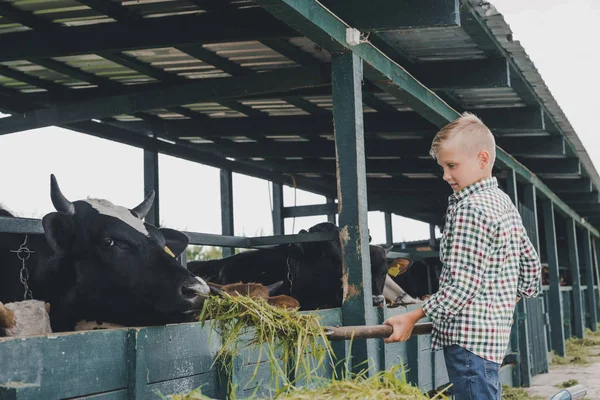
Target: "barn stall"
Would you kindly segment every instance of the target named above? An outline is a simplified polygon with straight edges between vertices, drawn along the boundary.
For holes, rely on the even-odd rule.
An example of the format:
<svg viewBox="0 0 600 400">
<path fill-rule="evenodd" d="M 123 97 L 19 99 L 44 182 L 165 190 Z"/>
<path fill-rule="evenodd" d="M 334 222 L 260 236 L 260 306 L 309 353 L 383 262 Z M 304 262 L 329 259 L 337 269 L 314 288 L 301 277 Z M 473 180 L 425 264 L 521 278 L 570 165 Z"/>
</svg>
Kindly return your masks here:
<svg viewBox="0 0 600 400">
<path fill-rule="evenodd" d="M 441 226 L 450 189 L 441 179 L 437 165 L 428 156 L 429 144 L 437 129 L 467 110 L 476 113 L 495 132 L 498 148 L 495 176 L 519 208 L 529 233 L 551 277 L 542 297 L 518 303 L 511 345 L 501 372 L 503 383 L 528 386 L 532 376 L 548 370 L 548 350 L 564 356 L 566 337 L 583 335 L 584 328 L 598 329 L 598 272 L 595 246 L 598 239 L 600 177 L 569 122 L 502 17 L 489 3 L 472 0 L 434 0 L 418 3 L 347 0 L 204 0 L 142 1 L 54 0 L 42 2 L 0 2 L 0 110 L 12 116 L 0 120 L 0 134 L 15 134 L 20 131 L 54 125 L 144 149 L 144 186 L 159 193 L 158 153 L 221 168 L 222 236 L 186 231 L 192 244 L 225 246 L 224 256 L 236 248 L 250 248 L 302 240 L 326 240 L 325 235 L 283 235 L 283 219 L 313 215 L 329 215 L 340 226 L 347 284 L 356 289 L 340 309 L 319 311 L 328 324 L 374 325 L 407 308 L 385 309 L 371 307 L 367 211 L 385 212 L 390 245 L 392 213 Z M 235 376 L 225 376 L 211 364 L 220 341 L 197 323 L 171 326 L 60 334 L 0 342 L 0 395 L 4 398 L 149 398 L 158 390 L 164 394 L 185 392 L 202 385 L 215 397 L 224 397 L 227 380 L 243 381 L 253 366 L 238 362 Z M 409 381 L 428 391 L 447 383 L 442 355 L 430 351 L 430 336 L 418 336 L 405 343 L 384 346 L 380 339 L 354 341 L 351 351 L 355 366 L 368 359 L 372 372 L 404 362 Z M 273 181 L 273 237 L 242 238 L 233 236 L 233 171 Z M 283 207 L 283 184 L 326 196 L 328 203 L 301 207 Z M 0 231 L 18 234 L 42 234 L 39 220 L 0 218 Z M 559 268 L 570 271 L 570 286 L 559 286 Z M 161 220 L 156 206 L 145 220 L 156 225 Z M 336 343 L 336 354 L 343 356 L 346 346 Z"/>
</svg>

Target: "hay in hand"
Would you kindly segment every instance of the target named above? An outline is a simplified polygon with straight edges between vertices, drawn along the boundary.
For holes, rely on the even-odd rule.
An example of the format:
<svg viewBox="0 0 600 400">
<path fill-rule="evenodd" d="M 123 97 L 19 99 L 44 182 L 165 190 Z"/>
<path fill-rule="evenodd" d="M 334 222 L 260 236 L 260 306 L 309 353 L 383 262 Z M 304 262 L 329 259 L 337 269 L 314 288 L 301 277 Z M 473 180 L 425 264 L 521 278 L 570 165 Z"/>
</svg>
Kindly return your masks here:
<svg viewBox="0 0 600 400">
<path fill-rule="evenodd" d="M 255 299 L 245 296 L 231 296 L 225 293 L 221 296 L 213 296 L 206 300 L 199 318 L 204 323 L 209 322 L 212 328 L 222 336 L 222 346 L 215 359 L 231 372 L 233 367 L 233 358 L 244 348 L 260 348 L 253 379 L 258 371 L 258 366 L 265 352 L 270 367 L 271 379 L 276 391 L 283 390 L 297 380 L 309 382 L 314 378 L 316 371 L 323 367 L 327 357 L 333 364 L 333 353 L 316 313 L 302 314 L 296 310 L 288 310 L 270 305 L 264 299 Z M 248 337 L 248 340 L 239 340 L 243 337 Z M 279 387 L 282 381 L 284 386 Z"/>
<path fill-rule="evenodd" d="M 402 378 L 398 378 L 399 370 L 397 365 L 387 370 L 382 371 L 368 378 L 366 371 L 351 379 L 337 380 L 323 380 L 323 383 L 314 388 L 303 388 L 293 389 L 274 398 L 278 400 L 308 400 L 317 399 L 340 400 L 362 400 L 367 399 L 390 400 L 416 400 L 439 399 L 448 399 L 445 395 L 439 394 L 431 398 L 421 392 L 417 387 L 413 386 L 406 382 L 403 371 L 400 375 Z"/>
</svg>

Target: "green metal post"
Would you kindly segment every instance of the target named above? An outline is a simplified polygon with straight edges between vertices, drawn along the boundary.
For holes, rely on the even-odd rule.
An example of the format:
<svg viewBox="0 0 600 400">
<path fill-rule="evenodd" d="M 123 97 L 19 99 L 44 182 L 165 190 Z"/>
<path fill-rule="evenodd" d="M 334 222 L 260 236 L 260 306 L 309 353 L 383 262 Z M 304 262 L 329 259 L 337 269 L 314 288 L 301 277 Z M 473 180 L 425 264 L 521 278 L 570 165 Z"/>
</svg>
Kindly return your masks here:
<svg viewBox="0 0 600 400">
<path fill-rule="evenodd" d="M 159 179 L 158 154 L 156 151 L 144 150 L 143 160 L 144 164 L 144 196 L 151 190 L 155 190 L 155 200 L 149 212 L 146 216 L 145 221 L 159 228 L 160 220 L 160 216 L 159 203 L 160 199 L 159 192 Z"/>
<path fill-rule="evenodd" d="M 598 320 L 596 311 L 598 306 L 597 299 L 597 293 L 594 289 L 594 262 L 593 258 L 595 255 L 592 246 L 592 239 L 588 230 L 583 237 L 584 263 L 586 265 L 585 278 L 585 282 L 588 288 L 586 291 L 587 302 L 590 318 L 590 327 L 593 331 L 597 331 Z"/>
<path fill-rule="evenodd" d="M 327 217 L 328 222 L 335 224 L 336 222 L 336 214 L 328 214 Z M 329 204 L 334 204 L 334 199 L 330 198 L 326 198 L 326 203 Z"/>
<path fill-rule="evenodd" d="M 234 236 L 234 221 L 233 198 L 232 171 L 221 169 L 220 174 L 221 208 L 222 234 L 228 236 Z M 234 254 L 234 248 L 230 247 L 222 247 L 222 257 L 228 257 Z"/>
<path fill-rule="evenodd" d="M 531 370 L 530 365 L 528 328 L 526 322 L 526 311 L 525 302 L 521 301 L 515 306 L 514 317 L 514 324 L 511 331 L 511 348 L 517 355 L 517 366 L 514 370 L 513 375 L 513 382 L 518 386 L 530 386 L 531 382 Z M 518 205 L 518 199 L 516 173 L 514 169 L 507 170 L 507 192 L 516 208 Z"/>
<path fill-rule="evenodd" d="M 337 165 L 338 201 L 340 234 L 343 257 L 343 289 L 344 299 L 342 309 L 342 321 L 344 325 L 369 325 L 377 323 L 377 316 L 372 303 L 372 296 L 368 234 L 367 195 L 362 104 L 362 61 L 357 55 L 350 52 L 332 54 L 333 108 Z M 354 373 L 369 368 L 369 374 L 375 373 L 380 364 L 376 339 L 357 340 L 352 343 L 351 365 Z"/>
<path fill-rule="evenodd" d="M 572 323 L 574 323 L 574 334 L 576 337 L 583 338 L 585 325 L 585 320 L 583 308 L 582 297 L 580 274 L 579 270 L 580 268 L 579 257 L 577 245 L 577 235 L 575 222 L 572 218 L 568 218 L 566 222 L 566 227 L 569 256 L 569 266 L 572 278 L 573 304 L 573 311 L 574 313 Z"/>
<path fill-rule="evenodd" d="M 537 196 L 536 187 L 532 184 L 528 183 L 524 185 L 524 206 L 532 210 L 533 216 L 533 226 L 528 229 L 528 235 L 539 257 L 540 257 L 540 250 L 539 231 L 537 207 Z M 536 299 L 523 300 L 527 306 L 528 301 L 539 301 L 543 310 L 543 314 L 542 318 L 546 321 L 547 310 L 545 310 L 544 303 L 544 299 L 540 297 L 541 295 L 541 278 L 539 282 L 540 294 Z M 546 350 L 544 350 L 540 357 L 544 364 L 540 368 L 547 372 L 549 368 L 549 364 Z M 537 339 L 544 341 L 542 348 L 544 349 L 548 349 L 547 334 L 549 327 L 548 325 L 544 324 L 544 332 L 546 333 Z"/>
<path fill-rule="evenodd" d="M 386 243 L 387 247 L 393 245 L 393 229 L 392 218 L 392 214 L 388 212 L 384 212 L 385 223 Z"/>
<path fill-rule="evenodd" d="M 547 259 L 550 277 L 550 289 L 548 293 L 548 299 L 551 328 L 552 349 L 560 356 L 565 356 L 565 336 L 563 328 L 563 314 L 559 281 L 560 280 L 559 273 L 558 258 L 556 238 L 554 211 L 554 206 L 551 200 L 543 200 L 543 206 Z"/>
<path fill-rule="evenodd" d="M 285 231 L 283 212 L 284 207 L 283 194 L 283 185 L 278 183 L 272 183 L 272 188 L 273 208 L 272 212 L 273 232 L 274 235 L 284 235 Z M 291 233 L 294 234 L 294 232 Z"/>
</svg>

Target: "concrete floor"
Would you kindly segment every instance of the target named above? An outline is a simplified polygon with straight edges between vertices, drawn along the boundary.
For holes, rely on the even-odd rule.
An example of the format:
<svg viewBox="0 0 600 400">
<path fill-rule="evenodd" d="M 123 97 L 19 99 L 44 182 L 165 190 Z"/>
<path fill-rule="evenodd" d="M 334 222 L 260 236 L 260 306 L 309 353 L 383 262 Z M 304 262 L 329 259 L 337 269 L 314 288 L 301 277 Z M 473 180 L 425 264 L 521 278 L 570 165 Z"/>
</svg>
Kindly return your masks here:
<svg viewBox="0 0 600 400">
<path fill-rule="evenodd" d="M 529 394 L 548 398 L 560 390 L 556 386 L 567 380 L 575 379 L 588 390 L 585 399 L 594 400 L 600 400 L 600 346 L 592 346 L 590 350 L 588 358 L 590 362 L 588 366 L 570 365 L 550 365 L 550 369 L 549 373 L 535 376 L 532 381 L 532 386 L 526 389 Z"/>
</svg>

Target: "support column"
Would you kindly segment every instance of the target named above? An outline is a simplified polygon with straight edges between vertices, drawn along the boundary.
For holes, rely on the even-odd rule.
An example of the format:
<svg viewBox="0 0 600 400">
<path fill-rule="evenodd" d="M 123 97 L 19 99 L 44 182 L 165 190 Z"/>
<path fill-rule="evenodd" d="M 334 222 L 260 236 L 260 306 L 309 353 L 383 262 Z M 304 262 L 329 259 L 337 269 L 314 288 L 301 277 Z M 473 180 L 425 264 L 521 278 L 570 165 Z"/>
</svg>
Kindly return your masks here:
<svg viewBox="0 0 600 400">
<path fill-rule="evenodd" d="M 283 194 L 283 185 L 278 183 L 273 182 L 272 185 L 273 210 L 272 211 L 273 235 L 284 235 L 285 231 L 284 219 L 283 214 L 284 205 Z M 294 234 L 294 232 L 291 233 Z"/>
<path fill-rule="evenodd" d="M 362 81 L 363 77 L 362 60 L 352 52 L 332 54 L 332 80 L 333 108 L 337 169 L 339 224 L 343 261 L 343 294 L 342 319 L 343 325 L 372 325 L 377 323 L 377 316 L 372 303 L 371 273 L 370 268 L 368 223 L 368 214 L 363 121 L 362 96 Z M 378 350 L 381 340 L 375 339 L 362 340 L 352 342 L 351 363 L 352 371 L 356 373 L 367 368 L 370 375 L 376 373 L 380 364 L 380 355 Z"/>
<path fill-rule="evenodd" d="M 552 349 L 560 356 L 565 356 L 565 337 L 563 327 L 563 312 L 561 302 L 560 281 L 555 227 L 554 206 L 551 200 L 545 199 L 543 202 L 543 208 L 545 231 L 545 235 L 550 281 L 550 286 L 548 295 L 548 299 L 551 328 L 551 333 Z"/>
<path fill-rule="evenodd" d="M 518 385 L 528 387 L 531 385 L 531 370 L 529 352 L 529 342 L 528 329 L 526 321 L 526 306 L 524 301 L 519 301 L 515 307 L 514 318 L 515 323 L 512 328 L 511 335 L 511 349 L 518 354 L 517 361 L 517 368 L 514 369 L 513 378 L 514 382 Z M 511 169 L 507 171 L 507 192 L 516 208 L 519 203 L 518 197 L 516 174 L 515 170 Z"/>
<path fill-rule="evenodd" d="M 573 319 L 574 327 L 574 334 L 576 337 L 583 338 L 585 325 L 585 319 L 584 315 L 582 297 L 580 275 L 579 271 L 580 267 L 577 243 L 577 235 L 575 222 L 573 218 L 568 218 L 566 222 L 567 241 L 569 256 L 569 266 L 572 279 L 573 303 L 573 310 L 574 314 Z"/>
<path fill-rule="evenodd" d="M 532 211 L 533 219 L 532 226 L 526 226 L 528 235 L 539 257 L 541 257 L 540 241 L 537 207 L 537 194 L 535 186 L 527 182 L 524 187 L 524 205 Z M 527 303 L 536 301 L 540 302 L 543 309 L 544 314 L 542 317 L 544 321 L 547 321 L 546 317 L 548 310 L 545 310 L 544 299 L 540 297 L 537 298 L 524 300 L 527 309 Z M 543 349 L 548 349 L 547 330 L 551 328 L 544 322 L 545 327 L 543 336 L 537 339 L 543 341 Z M 544 357 L 544 370 L 548 372 L 549 366 L 548 357 Z M 541 278 L 538 285 L 541 291 Z"/>
<path fill-rule="evenodd" d="M 336 214 L 328 214 L 327 217 L 328 222 L 335 224 L 336 222 Z M 333 204 L 335 203 L 334 199 L 330 198 L 326 198 L 326 203 L 329 204 Z"/>
<path fill-rule="evenodd" d="M 392 246 L 393 244 L 393 229 L 392 218 L 392 214 L 388 212 L 384 213 L 385 222 L 386 244 L 388 246 Z"/>
<path fill-rule="evenodd" d="M 160 200 L 159 181 L 158 158 L 158 153 L 154 151 L 144 150 L 143 160 L 144 166 L 144 197 L 151 190 L 155 190 L 155 200 L 149 212 L 145 217 L 145 221 L 150 224 L 159 227 L 160 222 L 159 205 Z"/>
<path fill-rule="evenodd" d="M 429 227 L 429 242 L 430 246 L 432 249 L 436 249 L 437 245 L 436 247 L 435 228 L 435 224 L 431 224 L 430 222 Z"/>
<path fill-rule="evenodd" d="M 598 317 L 597 309 L 598 305 L 597 300 L 597 293 L 594 289 L 594 262 L 593 258 L 595 255 L 592 246 L 592 240 L 590 232 L 586 230 L 586 232 L 583 238 L 583 260 L 586 267 L 585 276 L 585 284 L 589 287 L 586 292 L 587 302 L 590 318 L 590 323 L 592 331 L 597 331 Z"/>
<path fill-rule="evenodd" d="M 221 209 L 222 235 L 230 236 L 234 236 L 234 221 L 233 198 L 232 171 L 221 169 L 220 174 Z M 228 257 L 234 254 L 235 249 L 230 247 L 222 247 L 222 257 Z"/>
</svg>

